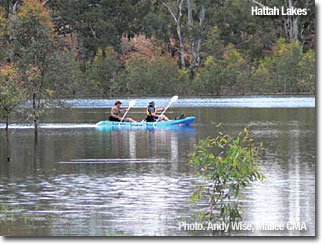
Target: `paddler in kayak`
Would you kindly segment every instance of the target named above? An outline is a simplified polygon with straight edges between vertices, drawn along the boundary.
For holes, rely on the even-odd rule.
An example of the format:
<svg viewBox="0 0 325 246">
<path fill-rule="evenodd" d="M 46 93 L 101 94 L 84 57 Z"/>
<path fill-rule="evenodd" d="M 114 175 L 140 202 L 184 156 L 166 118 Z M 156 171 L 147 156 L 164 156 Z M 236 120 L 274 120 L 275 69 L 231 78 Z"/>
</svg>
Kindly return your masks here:
<svg viewBox="0 0 325 246">
<path fill-rule="evenodd" d="M 164 115 L 157 116 L 158 111 L 162 111 L 166 108 L 157 108 L 156 109 L 155 104 L 152 100 L 152 102 L 150 102 L 146 110 L 146 115 L 147 115 L 145 120 L 148 122 L 153 122 L 157 121 L 157 118 L 160 121 L 167 121 L 170 119 Z"/>
<path fill-rule="evenodd" d="M 111 115 L 109 117 L 109 121 L 115 121 L 120 122 L 122 119 L 123 115 L 120 114 L 123 113 L 124 113 L 129 110 L 127 109 L 121 109 L 120 106 L 122 103 L 121 101 L 117 100 L 115 103 L 114 107 L 111 110 Z M 126 118 L 122 121 L 125 122 L 137 122 L 131 118 Z"/>
</svg>

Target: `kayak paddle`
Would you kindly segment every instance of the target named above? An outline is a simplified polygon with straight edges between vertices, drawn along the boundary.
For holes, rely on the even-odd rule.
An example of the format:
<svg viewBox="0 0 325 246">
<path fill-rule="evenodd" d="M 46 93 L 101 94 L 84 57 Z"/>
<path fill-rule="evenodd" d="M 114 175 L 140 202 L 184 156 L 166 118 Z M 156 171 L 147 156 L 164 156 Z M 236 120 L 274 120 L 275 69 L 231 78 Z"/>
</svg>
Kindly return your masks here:
<svg viewBox="0 0 325 246">
<path fill-rule="evenodd" d="M 164 115 L 164 114 L 169 107 L 172 103 L 178 100 L 178 96 L 176 95 L 172 97 L 169 104 L 168 105 L 161 114 L 160 116 Z M 158 121 L 158 119 L 157 119 L 153 126 L 155 126 Z"/>
<path fill-rule="evenodd" d="M 134 106 L 136 104 L 136 100 L 131 100 L 129 103 L 128 109 L 127 109 L 122 118 L 120 122 L 119 123 L 119 127 L 122 121 L 123 122 L 124 119 L 128 112 L 130 108 Z"/>
</svg>

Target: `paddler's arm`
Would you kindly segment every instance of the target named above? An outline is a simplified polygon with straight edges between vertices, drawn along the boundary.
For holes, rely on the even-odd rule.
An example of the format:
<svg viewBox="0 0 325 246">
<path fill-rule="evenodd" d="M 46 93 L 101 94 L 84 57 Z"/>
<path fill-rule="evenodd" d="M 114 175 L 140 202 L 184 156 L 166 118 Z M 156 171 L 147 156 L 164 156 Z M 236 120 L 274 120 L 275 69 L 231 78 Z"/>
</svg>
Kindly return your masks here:
<svg viewBox="0 0 325 246">
<path fill-rule="evenodd" d="M 127 109 L 129 108 L 123 108 L 125 109 L 120 108 L 120 112 L 124 112 L 123 113 L 129 110 Z"/>
</svg>

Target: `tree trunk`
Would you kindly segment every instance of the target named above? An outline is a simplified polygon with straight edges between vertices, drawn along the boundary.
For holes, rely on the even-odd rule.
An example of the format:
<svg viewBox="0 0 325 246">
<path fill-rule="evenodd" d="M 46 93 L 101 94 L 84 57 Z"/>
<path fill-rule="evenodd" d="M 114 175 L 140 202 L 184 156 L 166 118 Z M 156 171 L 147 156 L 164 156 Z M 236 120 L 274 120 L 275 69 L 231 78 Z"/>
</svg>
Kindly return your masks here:
<svg viewBox="0 0 325 246">
<path fill-rule="evenodd" d="M 36 102 L 36 93 L 33 93 L 33 104 L 32 102 L 33 106 L 32 104 L 33 108 L 33 116 L 34 128 L 34 133 L 36 138 L 38 134 L 38 116 Z"/>
<path fill-rule="evenodd" d="M 202 38 L 200 37 L 193 37 L 193 34 L 191 34 L 194 25 L 193 18 L 193 0 L 187 0 L 188 20 L 187 24 L 190 32 L 190 48 L 192 57 L 192 61 L 190 67 L 192 69 L 194 69 L 200 62 L 199 51 L 200 53 L 201 48 Z M 203 26 L 204 18 L 205 20 L 206 7 L 202 4 L 201 9 L 199 16 L 199 25 L 202 31 Z"/>
<path fill-rule="evenodd" d="M 203 23 L 205 19 L 206 8 L 207 7 L 203 6 L 202 5 L 199 19 L 199 24 L 201 28 L 202 30 L 203 28 Z M 202 39 L 201 38 L 198 40 L 197 49 L 196 53 L 198 54 L 197 58 L 197 62 L 200 63 L 200 57 L 199 55 L 201 48 Z"/>
<path fill-rule="evenodd" d="M 16 13 L 20 6 L 19 1 L 16 1 L 14 5 L 13 6 L 13 11 L 12 11 L 14 15 Z"/>
<path fill-rule="evenodd" d="M 182 38 L 181 29 L 180 24 L 177 24 L 177 32 L 180 45 L 180 54 L 181 64 L 181 68 L 184 68 L 185 66 L 185 55 L 184 44 Z"/>
<path fill-rule="evenodd" d="M 178 0 L 178 14 L 177 18 L 176 16 L 172 9 L 166 2 L 162 1 L 162 4 L 167 8 L 173 19 L 175 21 L 176 27 L 177 36 L 179 41 L 179 48 L 181 64 L 181 68 L 184 68 L 185 66 L 185 51 L 184 42 L 182 36 L 182 31 L 181 27 L 182 21 L 183 12 L 182 14 L 183 8 L 183 4 L 184 0 Z"/>
<path fill-rule="evenodd" d="M 181 24 L 182 20 L 183 12 L 182 14 L 183 8 L 183 0 L 180 0 L 178 6 L 178 16 L 176 24 L 177 26 L 177 32 L 180 45 L 181 64 L 181 68 L 184 68 L 185 66 L 185 55 L 184 44 L 182 36 Z"/>
<path fill-rule="evenodd" d="M 297 41 L 299 37 L 299 30 L 298 23 L 299 15 L 287 15 L 285 21 L 284 28 L 286 33 L 287 39 L 291 41 L 292 40 Z M 286 6 L 287 8 L 296 7 L 294 6 L 293 5 L 292 0 L 286 0 Z"/>
<path fill-rule="evenodd" d="M 39 155 L 38 151 L 39 153 L 38 142 L 38 138 L 36 134 L 34 137 L 34 146 L 33 157 L 34 171 L 37 170 L 39 165 L 38 166 L 39 159 Z"/>
<path fill-rule="evenodd" d="M 193 6 L 192 8 L 193 3 L 192 0 L 187 0 L 187 5 L 188 19 L 187 23 L 190 33 L 190 49 L 192 57 L 192 59 L 190 67 L 192 70 L 194 67 L 196 62 L 197 56 L 195 49 L 195 41 L 192 33 L 191 33 L 193 30 Z"/>
<path fill-rule="evenodd" d="M 6 125 L 5 129 L 6 133 L 6 137 L 7 153 L 7 160 L 9 163 L 11 159 L 10 150 L 10 146 L 9 131 L 9 115 L 7 112 L 6 117 Z"/>
</svg>

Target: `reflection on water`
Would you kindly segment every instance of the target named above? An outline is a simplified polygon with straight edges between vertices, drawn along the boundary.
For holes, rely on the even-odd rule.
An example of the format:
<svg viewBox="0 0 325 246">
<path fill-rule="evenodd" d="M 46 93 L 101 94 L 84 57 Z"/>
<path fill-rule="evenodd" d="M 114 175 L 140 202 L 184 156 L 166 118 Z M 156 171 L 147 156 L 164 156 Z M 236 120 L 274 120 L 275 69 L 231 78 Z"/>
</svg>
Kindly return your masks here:
<svg viewBox="0 0 325 246">
<path fill-rule="evenodd" d="M 94 128 L 97 126 L 94 124 L 75 124 L 64 123 L 60 124 L 39 124 L 39 128 L 42 129 L 69 129 L 86 128 Z M 10 124 L 9 127 L 9 129 L 34 129 L 34 125 L 30 124 Z M 0 124 L 0 129 L 5 129 L 5 124 Z"/>
<path fill-rule="evenodd" d="M 129 235 L 193 235 L 193 232 L 178 230 L 178 222 L 183 221 L 197 221 L 193 215 L 206 209 L 203 203 L 193 207 L 188 203 L 194 187 L 200 180 L 189 176 L 190 169 L 186 164 L 188 160 L 188 153 L 194 150 L 194 144 L 201 138 L 214 135 L 216 122 L 223 122 L 224 130 L 233 135 L 249 123 L 254 137 L 264 142 L 265 147 L 260 168 L 267 178 L 265 182 L 257 183 L 245 191 L 246 200 L 240 202 L 245 211 L 243 221 L 254 224 L 269 223 L 306 222 L 309 231 L 257 231 L 251 232 L 233 231 L 226 235 L 315 235 L 315 110 L 311 108 L 264 108 L 260 109 L 246 108 L 174 108 L 168 113 L 172 117 L 183 113 L 198 116 L 192 127 L 179 129 L 102 131 L 92 127 L 49 127 L 40 129 L 38 148 L 34 150 L 33 128 L 12 128 L 13 162 L 7 166 L 4 155 L 0 155 L 0 204 L 6 206 L 7 214 L 0 215 L 0 235 L 106 235 L 111 232 Z M 91 125 L 105 118 L 108 110 L 100 109 L 93 110 L 83 109 L 76 109 L 72 111 L 58 110 L 45 117 L 42 122 L 49 122 L 53 125 L 65 125 L 67 121 L 72 125 Z M 0 129 L 0 154 L 5 151 L 4 131 Z M 136 118 L 141 109 L 133 111 L 130 116 Z M 195 235 L 208 235 L 208 232 L 195 232 Z"/>
</svg>

